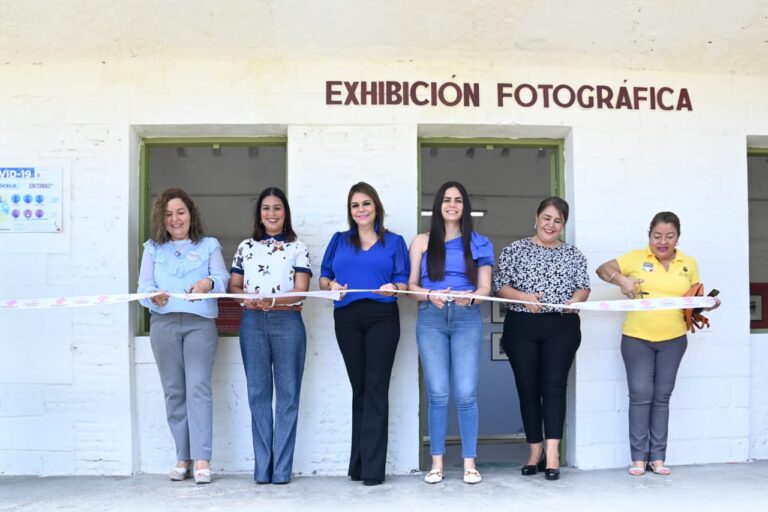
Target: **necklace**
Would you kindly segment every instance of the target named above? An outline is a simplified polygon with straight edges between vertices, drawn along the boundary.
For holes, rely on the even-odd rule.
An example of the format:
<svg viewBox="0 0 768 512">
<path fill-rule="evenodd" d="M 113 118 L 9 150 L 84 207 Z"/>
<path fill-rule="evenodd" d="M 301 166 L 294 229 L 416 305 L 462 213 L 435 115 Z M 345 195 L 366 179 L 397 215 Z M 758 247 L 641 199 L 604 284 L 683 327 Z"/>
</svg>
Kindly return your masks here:
<svg viewBox="0 0 768 512">
<path fill-rule="evenodd" d="M 175 249 L 174 253 L 176 257 L 180 257 L 182 256 L 182 252 L 185 247 L 189 242 L 189 240 L 185 240 L 181 241 L 181 246 L 177 245 L 176 241 L 172 240 L 171 241 Z"/>
</svg>

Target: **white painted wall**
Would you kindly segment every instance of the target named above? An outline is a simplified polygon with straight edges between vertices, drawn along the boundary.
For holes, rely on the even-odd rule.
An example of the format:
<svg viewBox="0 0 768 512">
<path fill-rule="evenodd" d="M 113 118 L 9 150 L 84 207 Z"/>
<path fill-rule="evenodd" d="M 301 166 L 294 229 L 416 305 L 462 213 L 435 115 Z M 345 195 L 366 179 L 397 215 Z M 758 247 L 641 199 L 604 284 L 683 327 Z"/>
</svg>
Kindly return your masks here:
<svg viewBox="0 0 768 512">
<path fill-rule="evenodd" d="M 288 188 L 298 225 L 317 265 L 331 232 L 344 228 L 344 198 L 350 182 L 365 178 L 378 188 L 387 207 L 389 226 L 409 239 L 416 233 L 414 210 L 417 202 L 417 136 L 553 137 L 566 139 L 566 184 L 573 211 L 569 235 L 587 256 L 592 271 L 602 261 L 644 244 L 648 221 L 657 210 L 674 209 L 684 222 L 680 248 L 698 257 L 704 283 L 721 289 L 723 302 L 709 331 L 692 336 L 673 399 L 669 460 L 671 464 L 743 460 L 766 456 L 768 397 L 759 377 L 768 363 L 760 336 L 750 337 L 748 323 L 747 136 L 768 136 L 768 106 L 761 77 L 487 65 L 464 61 L 417 63 L 344 61 L 269 62 L 257 61 L 128 61 L 93 64 L 74 61 L 38 65 L 10 64 L 0 66 L 0 134 L 4 165 L 63 167 L 66 195 L 64 233 L 55 235 L 0 235 L 1 298 L 123 292 L 136 288 L 138 138 L 142 136 L 221 136 L 288 135 Z M 0 312 L 0 474 L 128 474 L 135 470 L 164 472 L 173 458 L 161 403 L 161 394 L 144 339 L 135 338 L 134 305 L 51 312 Z M 576 362 L 569 430 L 569 461 L 583 468 L 620 466 L 629 460 L 626 436 L 626 389 L 618 348 L 620 316 L 584 314 L 584 340 Z M 304 314 L 310 336 L 295 468 L 303 474 L 344 474 L 348 447 L 349 389 L 333 335 L 330 303 L 311 302 Z M 662 84 L 689 88 L 695 108 L 692 113 L 497 108 L 491 93 L 495 81 Z M 323 86 L 326 79 L 390 78 L 444 80 L 454 75 L 484 84 L 481 108 L 413 107 L 325 107 Z M 249 471 L 251 454 L 241 371 L 234 342 L 222 339 L 215 371 L 215 469 Z M 418 436 L 416 352 L 413 339 L 414 308 L 406 302 L 402 308 L 403 334 L 392 385 L 389 472 L 402 474 L 418 466 Z M 617 297 L 616 290 L 596 283 L 592 297 Z"/>
</svg>

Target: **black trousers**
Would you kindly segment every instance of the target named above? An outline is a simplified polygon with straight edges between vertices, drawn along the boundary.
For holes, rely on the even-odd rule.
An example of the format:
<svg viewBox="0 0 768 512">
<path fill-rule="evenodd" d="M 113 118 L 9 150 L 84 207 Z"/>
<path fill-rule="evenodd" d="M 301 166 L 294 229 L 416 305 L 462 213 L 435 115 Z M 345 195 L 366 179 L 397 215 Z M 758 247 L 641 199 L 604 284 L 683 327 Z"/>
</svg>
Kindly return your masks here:
<svg viewBox="0 0 768 512">
<path fill-rule="evenodd" d="M 562 439 L 566 404 L 566 393 L 568 374 L 581 340 L 580 321 L 578 314 L 543 313 L 538 314 L 507 311 L 505 319 L 502 340 L 502 345 L 509 358 L 513 370 L 520 403 L 521 414 L 528 443 L 538 443 L 544 440 L 542 433 L 542 420 L 546 439 Z"/>
<path fill-rule="evenodd" d="M 343 357 L 352 389 L 352 440 L 348 475 L 355 480 L 384 480 L 388 438 L 388 395 L 391 374 L 400 334 L 398 303 L 384 303 L 371 300 L 359 300 L 334 311 L 335 331 L 339 347 Z"/>
</svg>

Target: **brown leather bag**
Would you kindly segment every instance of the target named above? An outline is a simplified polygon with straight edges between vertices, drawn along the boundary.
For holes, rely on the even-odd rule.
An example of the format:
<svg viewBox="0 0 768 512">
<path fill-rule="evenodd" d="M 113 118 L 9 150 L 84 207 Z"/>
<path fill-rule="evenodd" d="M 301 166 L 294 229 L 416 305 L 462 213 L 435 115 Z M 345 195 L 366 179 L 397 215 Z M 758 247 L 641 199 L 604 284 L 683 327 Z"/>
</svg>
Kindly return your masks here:
<svg viewBox="0 0 768 512">
<path fill-rule="evenodd" d="M 691 333 L 695 333 L 697 328 L 701 330 L 705 327 L 710 328 L 710 323 L 708 318 L 701 314 L 703 309 L 701 308 L 687 308 L 683 310 L 687 328 Z M 695 297 L 704 296 L 704 285 L 701 283 L 696 283 L 683 295 Z"/>
</svg>

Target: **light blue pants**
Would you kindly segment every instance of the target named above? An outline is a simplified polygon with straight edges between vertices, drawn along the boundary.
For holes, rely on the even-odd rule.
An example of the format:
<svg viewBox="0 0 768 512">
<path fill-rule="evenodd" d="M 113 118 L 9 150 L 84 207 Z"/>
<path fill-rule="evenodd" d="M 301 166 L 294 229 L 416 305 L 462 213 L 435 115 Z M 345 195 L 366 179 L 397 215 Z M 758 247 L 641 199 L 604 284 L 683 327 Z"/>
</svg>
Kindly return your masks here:
<svg viewBox="0 0 768 512">
<path fill-rule="evenodd" d="M 482 320 L 479 305 L 458 306 L 453 302 L 447 302 L 441 310 L 428 301 L 419 302 L 417 325 L 417 342 L 425 378 L 429 404 L 428 420 L 432 455 L 444 455 L 449 397 L 453 379 L 454 399 L 457 407 L 462 443 L 462 454 L 464 458 L 476 458 L 478 423 L 477 391 L 482 340 Z"/>
<path fill-rule="evenodd" d="M 188 313 L 170 313 L 164 314 L 152 313 L 150 317 L 150 341 L 164 391 L 167 419 L 176 447 L 177 460 L 210 460 L 212 451 L 212 399 L 211 376 L 218 338 L 215 320 Z"/>
</svg>

